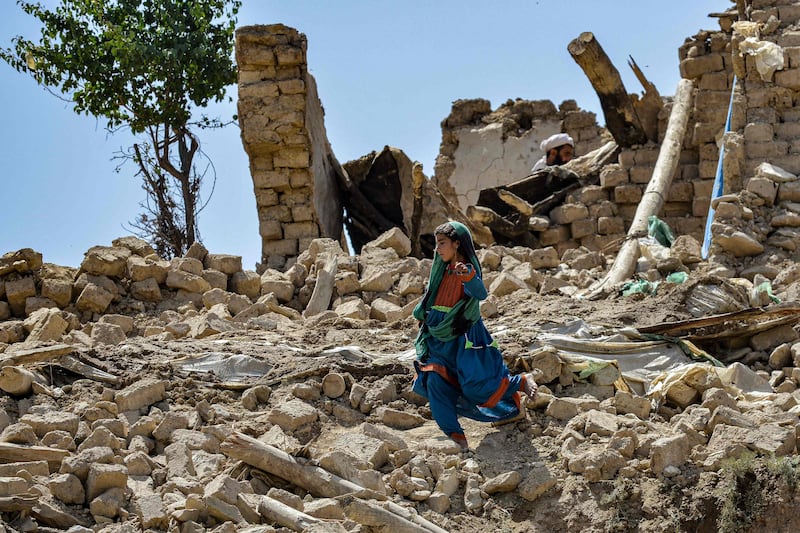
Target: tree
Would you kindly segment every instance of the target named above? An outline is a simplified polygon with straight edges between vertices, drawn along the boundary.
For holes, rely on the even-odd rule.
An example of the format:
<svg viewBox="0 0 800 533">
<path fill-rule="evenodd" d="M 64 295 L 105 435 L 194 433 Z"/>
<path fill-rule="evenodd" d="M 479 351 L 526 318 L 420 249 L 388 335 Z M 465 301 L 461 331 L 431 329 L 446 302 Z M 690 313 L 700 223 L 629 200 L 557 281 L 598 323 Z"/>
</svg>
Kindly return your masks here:
<svg viewBox="0 0 800 533">
<path fill-rule="evenodd" d="M 132 225 L 166 257 L 182 255 L 197 238 L 197 215 L 204 205 L 200 192 L 205 171 L 197 170 L 196 157 L 202 154 L 196 129 L 224 126 L 220 119 L 212 119 L 203 114 L 193 120 L 193 112 L 225 97 L 226 87 L 236 81 L 236 67 L 232 59 L 233 34 L 241 0 L 62 0 L 53 12 L 36 3 L 18 0 L 17 4 L 27 13 L 37 18 L 43 25 L 38 44 L 17 35 L 13 49 L 0 50 L 0 57 L 18 71 L 30 74 L 41 86 L 57 89 L 74 103 L 74 112 L 105 118 L 110 132 L 126 126 L 139 140 L 119 157 L 134 162 L 148 198 L 140 204 L 146 210 Z"/>
</svg>

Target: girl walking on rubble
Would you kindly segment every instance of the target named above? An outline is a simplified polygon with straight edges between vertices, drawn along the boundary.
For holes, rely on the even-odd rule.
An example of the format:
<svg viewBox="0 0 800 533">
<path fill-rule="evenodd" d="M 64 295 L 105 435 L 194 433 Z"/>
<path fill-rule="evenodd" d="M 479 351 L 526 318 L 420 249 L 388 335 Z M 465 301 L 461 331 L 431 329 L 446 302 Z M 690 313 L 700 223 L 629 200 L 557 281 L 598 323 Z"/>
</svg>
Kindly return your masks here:
<svg viewBox="0 0 800 533">
<path fill-rule="evenodd" d="M 464 450 L 468 449 L 467 439 L 458 420 L 458 415 L 485 422 L 502 422 L 523 415 L 520 392 L 533 399 L 538 388 L 531 374 L 524 374 L 511 376 L 496 343 L 486 328 L 480 314 L 479 302 L 487 297 L 480 266 L 468 228 L 461 223 L 450 221 L 437 227 L 434 232 L 436 247 L 428 285 L 425 295 L 414 311 L 414 317 L 420 321 L 420 330 L 416 340 L 417 359 L 415 366 L 417 373 L 413 386 L 414 391 L 428 399 L 432 415 L 439 428 Z"/>
</svg>

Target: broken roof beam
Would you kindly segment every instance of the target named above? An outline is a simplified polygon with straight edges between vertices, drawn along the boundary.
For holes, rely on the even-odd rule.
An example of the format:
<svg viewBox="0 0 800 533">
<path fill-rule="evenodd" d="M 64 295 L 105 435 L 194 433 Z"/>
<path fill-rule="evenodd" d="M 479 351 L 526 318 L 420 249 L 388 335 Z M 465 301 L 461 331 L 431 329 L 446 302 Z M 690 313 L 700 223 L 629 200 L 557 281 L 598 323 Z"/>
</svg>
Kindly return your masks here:
<svg viewBox="0 0 800 533">
<path fill-rule="evenodd" d="M 647 235 L 648 220 L 651 215 L 658 215 L 662 209 L 678 164 L 689 116 L 691 112 L 694 93 L 694 80 L 681 79 L 678 85 L 664 140 L 661 146 L 653 172 L 627 234 L 627 238 L 606 276 L 583 292 L 575 294 L 580 298 L 597 299 L 611 287 L 629 278 L 634 273 L 639 254 L 638 236 Z"/>
<path fill-rule="evenodd" d="M 647 135 L 635 111 L 632 100 L 625 88 L 619 73 L 591 32 L 582 32 L 580 36 L 569 43 L 568 50 L 576 62 L 583 70 L 587 76 L 600 100 L 606 123 L 606 127 L 620 147 L 628 147 L 639 144 L 644 144 L 647 140 Z"/>
</svg>

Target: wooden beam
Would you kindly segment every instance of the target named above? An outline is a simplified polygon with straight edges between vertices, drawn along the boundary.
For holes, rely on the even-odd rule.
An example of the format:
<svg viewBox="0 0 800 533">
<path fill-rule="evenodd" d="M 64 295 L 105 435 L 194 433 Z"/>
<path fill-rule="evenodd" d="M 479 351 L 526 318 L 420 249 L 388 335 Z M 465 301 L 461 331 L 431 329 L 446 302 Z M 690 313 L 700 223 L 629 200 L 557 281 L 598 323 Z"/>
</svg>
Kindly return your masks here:
<svg viewBox="0 0 800 533">
<path fill-rule="evenodd" d="M 638 235 L 647 234 L 648 220 L 651 215 L 658 215 L 662 208 L 678 164 L 689 115 L 692 108 L 694 80 L 682 79 L 678 85 L 664 140 L 661 146 L 652 176 L 638 206 L 632 223 L 627 233 L 628 238 L 622 247 L 609 271 L 604 278 L 591 286 L 587 290 L 576 293 L 576 297 L 588 297 L 592 299 L 600 297 L 606 289 L 631 277 L 635 269 L 636 262 L 639 257 Z"/>
<path fill-rule="evenodd" d="M 412 168 L 412 183 L 413 205 L 411 221 L 410 237 L 411 243 L 411 255 L 421 259 L 423 255 L 420 240 L 420 232 L 423 210 L 423 190 L 426 179 L 423 172 L 423 168 L 421 163 L 414 161 Z"/>
<path fill-rule="evenodd" d="M 363 487 L 335 475 L 322 468 L 298 463 L 293 457 L 279 449 L 235 431 L 221 445 L 221 450 L 225 455 L 244 462 L 257 468 L 291 482 L 309 491 L 313 496 L 324 497 L 332 497 L 365 490 Z"/>
<path fill-rule="evenodd" d="M 580 36 L 569 43 L 568 51 L 587 76 L 599 98 L 606 122 L 606 127 L 612 135 L 620 147 L 628 147 L 646 142 L 647 137 L 633 106 L 631 99 L 625 88 L 619 73 L 591 32 L 582 32 Z"/>
</svg>

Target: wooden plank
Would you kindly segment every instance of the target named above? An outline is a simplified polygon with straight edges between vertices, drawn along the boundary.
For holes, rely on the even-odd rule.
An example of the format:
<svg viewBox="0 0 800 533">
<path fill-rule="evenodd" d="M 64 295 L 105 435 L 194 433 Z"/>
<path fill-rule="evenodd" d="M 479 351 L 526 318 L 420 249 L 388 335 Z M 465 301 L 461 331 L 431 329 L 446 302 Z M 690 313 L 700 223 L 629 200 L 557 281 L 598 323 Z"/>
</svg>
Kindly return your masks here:
<svg viewBox="0 0 800 533">
<path fill-rule="evenodd" d="M 608 57 L 592 32 L 582 32 L 580 36 L 569 43 L 568 51 L 579 66 L 583 69 L 599 98 L 606 122 L 606 127 L 612 135 L 620 147 L 627 147 L 645 143 L 647 138 L 632 103 L 631 99 L 624 86 L 619 72 Z"/>
<path fill-rule="evenodd" d="M 654 170 L 627 234 L 629 238 L 623 245 L 612 266 L 604 278 L 591 286 L 587 290 L 576 293 L 577 297 L 595 299 L 603 295 L 603 291 L 631 277 L 634 271 L 639 255 L 638 235 L 646 235 L 649 215 L 658 215 L 662 208 L 678 164 L 689 115 L 692 108 L 694 80 L 682 79 L 678 85 L 665 137 L 658 155 Z"/>
</svg>

